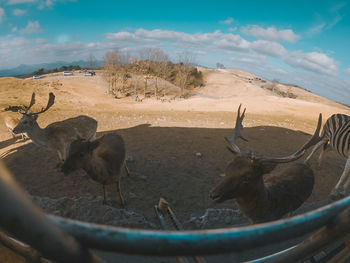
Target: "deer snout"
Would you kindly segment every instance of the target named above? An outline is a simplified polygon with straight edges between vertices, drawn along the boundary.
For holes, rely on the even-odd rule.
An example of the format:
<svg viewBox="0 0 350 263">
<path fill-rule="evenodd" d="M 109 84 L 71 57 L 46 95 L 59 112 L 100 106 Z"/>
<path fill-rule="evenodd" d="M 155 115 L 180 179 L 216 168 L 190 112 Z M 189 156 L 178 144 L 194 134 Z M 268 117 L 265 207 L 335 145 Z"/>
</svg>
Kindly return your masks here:
<svg viewBox="0 0 350 263">
<path fill-rule="evenodd" d="M 220 203 L 224 201 L 223 197 L 220 193 L 215 190 L 217 189 L 214 189 L 210 191 L 209 196 L 212 199 L 216 202 Z"/>
<path fill-rule="evenodd" d="M 21 133 L 20 132 L 17 126 L 12 130 L 13 133 L 17 134 Z"/>
</svg>

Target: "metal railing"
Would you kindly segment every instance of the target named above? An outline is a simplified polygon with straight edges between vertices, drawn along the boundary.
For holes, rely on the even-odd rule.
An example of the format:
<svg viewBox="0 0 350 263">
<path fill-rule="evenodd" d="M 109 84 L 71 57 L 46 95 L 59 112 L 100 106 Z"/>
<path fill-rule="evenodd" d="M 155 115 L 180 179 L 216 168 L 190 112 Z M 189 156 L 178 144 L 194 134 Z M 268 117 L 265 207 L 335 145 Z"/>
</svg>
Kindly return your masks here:
<svg viewBox="0 0 350 263">
<path fill-rule="evenodd" d="M 307 213 L 289 218 L 257 225 L 209 230 L 181 231 L 171 231 L 132 229 L 95 224 L 83 222 L 45 214 L 31 202 L 29 197 L 21 190 L 5 167 L 0 162 L 0 208 L 2 212 L 0 216 L 0 228 L 8 234 L 38 250 L 45 258 L 62 262 L 104 262 L 88 250 L 93 249 L 115 252 L 144 255 L 171 256 L 204 255 L 243 251 L 264 246 L 302 236 L 317 230 L 313 235 L 294 247 L 267 259 L 272 262 L 293 262 L 305 258 L 322 249 L 331 243 L 342 238 L 350 232 L 350 203 L 350 196 L 344 199 Z"/>
</svg>

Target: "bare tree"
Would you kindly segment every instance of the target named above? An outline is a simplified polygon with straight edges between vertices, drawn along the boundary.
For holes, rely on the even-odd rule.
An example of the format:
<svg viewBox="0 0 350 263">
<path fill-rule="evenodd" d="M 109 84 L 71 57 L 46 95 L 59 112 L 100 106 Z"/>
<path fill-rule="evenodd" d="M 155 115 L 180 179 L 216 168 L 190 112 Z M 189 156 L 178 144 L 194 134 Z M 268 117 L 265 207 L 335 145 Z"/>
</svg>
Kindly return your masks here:
<svg viewBox="0 0 350 263">
<path fill-rule="evenodd" d="M 196 56 L 194 53 L 188 51 L 184 51 L 178 54 L 179 69 L 180 83 L 181 90 L 181 94 L 182 98 L 184 96 L 184 92 L 191 69 L 191 65 L 195 64 Z"/>
<path fill-rule="evenodd" d="M 111 50 L 106 53 L 104 57 L 103 66 L 104 71 L 105 69 L 105 73 L 109 86 L 109 93 L 113 93 L 115 89 L 118 77 L 118 71 L 120 66 L 122 62 L 122 54 L 118 51 Z"/>
<path fill-rule="evenodd" d="M 161 62 L 167 61 L 169 60 L 169 56 L 162 50 L 159 48 L 152 47 L 149 47 L 139 50 L 139 59 L 142 60 L 147 60 Z"/>
</svg>

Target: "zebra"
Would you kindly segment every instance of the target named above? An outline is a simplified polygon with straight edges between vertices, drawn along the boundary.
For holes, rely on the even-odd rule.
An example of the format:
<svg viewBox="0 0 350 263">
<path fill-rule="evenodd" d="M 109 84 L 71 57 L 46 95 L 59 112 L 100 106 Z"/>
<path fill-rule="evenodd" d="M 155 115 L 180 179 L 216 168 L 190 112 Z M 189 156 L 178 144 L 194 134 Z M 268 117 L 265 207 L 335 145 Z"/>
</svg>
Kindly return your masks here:
<svg viewBox="0 0 350 263">
<path fill-rule="evenodd" d="M 337 200 L 345 196 L 346 189 L 350 182 L 349 178 L 350 174 L 350 116 L 343 114 L 334 114 L 328 118 L 323 128 L 322 134 L 319 142 L 315 146 L 310 154 L 306 159 L 305 162 L 308 162 L 311 157 L 316 150 L 322 146 L 323 148 L 318 159 L 318 165 L 320 165 L 324 153 L 329 150 L 334 149 L 341 156 L 347 159 L 344 170 L 338 182 L 332 191 L 330 196 L 331 200 Z"/>
</svg>

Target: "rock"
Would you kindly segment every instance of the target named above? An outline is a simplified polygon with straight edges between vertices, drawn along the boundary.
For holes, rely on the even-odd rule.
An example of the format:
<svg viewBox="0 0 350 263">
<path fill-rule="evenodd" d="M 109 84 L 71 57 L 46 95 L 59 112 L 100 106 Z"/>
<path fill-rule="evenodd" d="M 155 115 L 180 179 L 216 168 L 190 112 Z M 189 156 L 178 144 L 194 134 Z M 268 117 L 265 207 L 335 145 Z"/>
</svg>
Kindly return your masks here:
<svg viewBox="0 0 350 263">
<path fill-rule="evenodd" d="M 224 208 L 220 209 L 208 208 L 204 214 L 204 215 L 196 217 L 191 217 L 190 220 L 186 221 L 184 224 L 185 229 L 204 229 L 221 228 L 233 226 L 237 226 L 246 225 L 250 223 L 239 210 Z"/>
<path fill-rule="evenodd" d="M 56 199 L 45 197 L 41 197 L 33 196 L 32 199 L 38 205 L 47 213 L 82 221 L 110 225 L 125 227 L 153 229 L 157 228 L 155 223 L 152 222 L 143 215 L 134 211 L 125 209 L 117 208 L 107 205 L 102 205 L 102 196 L 95 196 L 73 197 L 72 198 L 64 197 Z"/>
<path fill-rule="evenodd" d="M 201 156 L 203 155 L 199 152 L 195 152 L 197 153 L 195 155 L 199 158 L 203 157 Z"/>
</svg>

